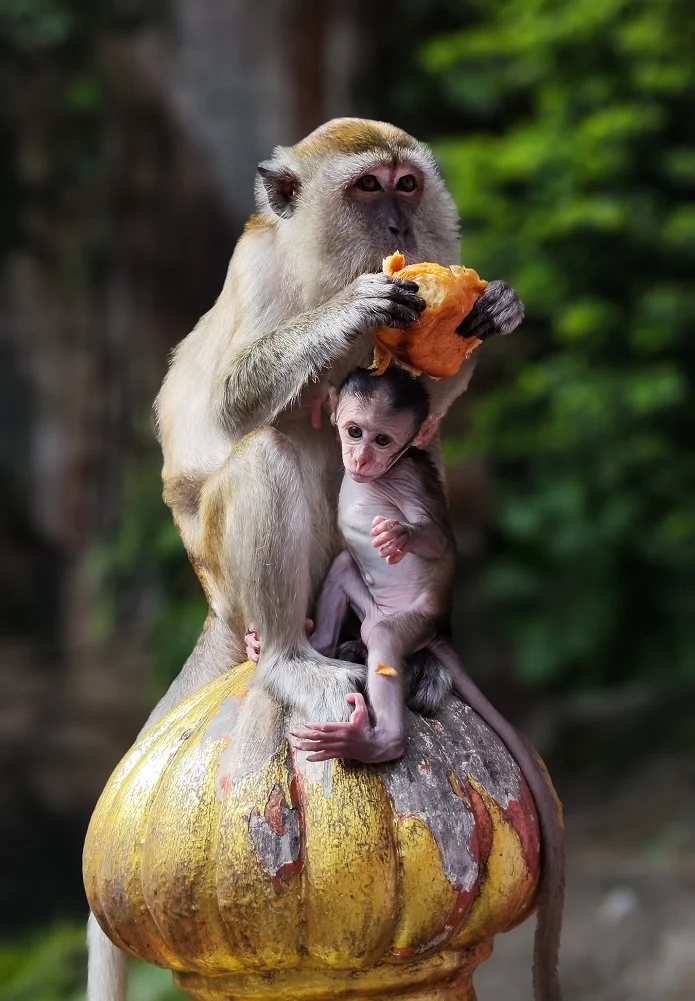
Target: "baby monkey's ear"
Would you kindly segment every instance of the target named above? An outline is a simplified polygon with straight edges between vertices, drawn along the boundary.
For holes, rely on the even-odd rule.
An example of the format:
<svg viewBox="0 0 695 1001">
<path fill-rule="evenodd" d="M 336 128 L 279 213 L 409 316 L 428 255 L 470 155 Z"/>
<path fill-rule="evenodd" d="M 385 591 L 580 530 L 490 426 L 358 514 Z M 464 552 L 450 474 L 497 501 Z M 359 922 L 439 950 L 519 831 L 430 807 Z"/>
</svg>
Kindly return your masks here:
<svg viewBox="0 0 695 1001">
<path fill-rule="evenodd" d="M 424 421 L 414 438 L 412 443 L 414 447 L 424 449 L 428 446 L 437 432 L 443 415 L 430 415 Z"/>
<path fill-rule="evenodd" d="M 328 390 L 328 394 L 330 413 L 330 421 L 334 426 L 336 423 L 336 418 L 338 399 L 338 391 L 335 386 L 329 384 Z"/>
</svg>

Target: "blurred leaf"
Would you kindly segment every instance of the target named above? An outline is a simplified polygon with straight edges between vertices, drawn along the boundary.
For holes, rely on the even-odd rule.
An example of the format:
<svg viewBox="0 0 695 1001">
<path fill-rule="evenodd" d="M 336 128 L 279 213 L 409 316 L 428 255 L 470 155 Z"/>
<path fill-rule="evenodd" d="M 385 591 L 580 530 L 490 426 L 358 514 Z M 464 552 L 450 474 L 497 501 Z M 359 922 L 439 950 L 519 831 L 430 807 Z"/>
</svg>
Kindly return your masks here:
<svg viewBox="0 0 695 1001">
<path fill-rule="evenodd" d="M 496 355 L 503 363 L 494 386 L 473 382 L 467 436 L 447 436 L 444 445 L 448 463 L 485 457 L 495 471 L 490 553 L 481 590 L 507 636 L 520 676 L 531 684 L 606 685 L 653 673 L 662 677 L 665 649 L 672 674 L 692 674 L 695 657 L 695 589 L 686 582 L 695 573 L 695 463 L 692 446 L 695 423 L 695 293 L 691 282 L 695 241 L 695 9 L 688 0 L 605 0 L 483 0 L 465 4 L 467 26 L 426 40 L 421 53 L 421 71 L 435 83 L 445 107 L 442 117 L 461 126 L 436 139 L 435 150 L 462 215 L 465 261 L 486 276 L 501 276 L 518 288 L 526 304 L 526 324 Z"/>
</svg>

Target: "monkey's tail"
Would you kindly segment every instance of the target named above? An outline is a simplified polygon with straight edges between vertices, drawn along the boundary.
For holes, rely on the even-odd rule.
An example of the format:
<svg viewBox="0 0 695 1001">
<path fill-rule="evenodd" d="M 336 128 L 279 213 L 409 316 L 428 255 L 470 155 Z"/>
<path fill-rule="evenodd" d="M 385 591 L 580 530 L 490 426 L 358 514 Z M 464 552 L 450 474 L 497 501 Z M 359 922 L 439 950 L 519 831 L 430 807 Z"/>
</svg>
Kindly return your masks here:
<svg viewBox="0 0 695 1001">
<path fill-rule="evenodd" d="M 410 709 L 425 716 L 435 716 L 444 698 L 451 690 L 452 685 L 450 672 L 429 646 L 425 647 L 408 658 L 406 703 Z"/>
<path fill-rule="evenodd" d="M 127 956 L 109 940 L 98 924 L 93 914 L 90 913 L 87 927 L 88 967 L 87 1001 L 126 1001 L 127 987 Z"/>
<path fill-rule="evenodd" d="M 540 825 L 542 852 L 537 920 L 534 943 L 533 984 L 535 1001 L 561 1001 L 561 990 L 558 974 L 558 965 L 565 890 L 565 857 L 562 809 L 544 765 L 529 741 L 510 724 L 488 700 L 463 668 L 457 656 L 448 643 L 440 640 L 430 646 L 451 671 L 455 686 L 468 704 L 492 729 L 505 745 L 517 764 L 532 793 Z"/>
</svg>

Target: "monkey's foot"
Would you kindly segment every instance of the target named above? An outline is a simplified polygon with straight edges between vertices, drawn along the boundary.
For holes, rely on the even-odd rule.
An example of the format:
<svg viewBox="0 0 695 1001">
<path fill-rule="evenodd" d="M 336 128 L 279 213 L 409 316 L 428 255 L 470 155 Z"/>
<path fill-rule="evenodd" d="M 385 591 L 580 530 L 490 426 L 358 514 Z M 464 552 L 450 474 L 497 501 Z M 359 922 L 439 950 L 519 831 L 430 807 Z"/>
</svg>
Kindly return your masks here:
<svg viewBox="0 0 695 1001">
<path fill-rule="evenodd" d="M 308 646 L 297 652 L 261 653 L 257 678 L 287 709 L 294 710 L 303 720 L 322 721 L 346 721 L 350 718 L 351 709 L 346 696 L 365 686 L 366 670 L 362 665 L 344 662 L 324 657 Z"/>
<path fill-rule="evenodd" d="M 259 662 L 261 650 L 261 643 L 258 631 L 252 626 L 248 626 L 244 638 L 245 642 L 247 659 L 255 664 Z M 305 621 L 305 628 L 308 636 L 314 628 L 314 621 L 308 617 Z"/>
<path fill-rule="evenodd" d="M 397 759 L 402 756 L 404 750 L 403 729 L 381 730 L 371 726 L 368 710 L 363 696 L 359 693 L 351 693 L 346 699 L 355 707 L 349 722 L 306 723 L 304 727 L 293 730 L 291 735 L 297 739 L 296 748 L 311 752 L 306 760 L 318 762 L 338 758 L 345 758 L 373 764 Z"/>
</svg>

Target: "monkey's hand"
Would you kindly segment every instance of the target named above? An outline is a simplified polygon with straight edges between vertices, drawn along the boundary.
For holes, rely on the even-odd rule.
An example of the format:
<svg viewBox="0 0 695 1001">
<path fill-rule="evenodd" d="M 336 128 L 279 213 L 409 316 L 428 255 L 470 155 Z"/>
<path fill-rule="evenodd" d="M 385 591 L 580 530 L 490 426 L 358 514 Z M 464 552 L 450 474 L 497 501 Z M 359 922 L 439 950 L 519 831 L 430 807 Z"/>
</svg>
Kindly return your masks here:
<svg viewBox="0 0 695 1001">
<path fill-rule="evenodd" d="M 259 662 L 261 648 L 259 635 L 256 630 L 250 627 L 244 636 L 245 642 L 247 659 L 255 663 Z"/>
<path fill-rule="evenodd" d="M 260 658 L 261 648 L 260 638 L 257 630 L 252 627 L 247 627 L 247 631 L 244 638 L 245 642 L 247 659 L 257 664 Z M 308 636 L 314 628 L 314 623 L 312 619 L 306 619 L 304 624 Z"/>
<path fill-rule="evenodd" d="M 400 562 L 409 550 L 411 544 L 413 533 L 412 527 L 392 519 L 387 519 L 382 516 L 377 516 L 373 519 L 371 532 L 373 548 L 378 549 L 380 556 L 390 565 L 394 565 Z"/>
<path fill-rule="evenodd" d="M 296 747 L 301 750 L 312 752 L 306 760 L 319 762 L 337 758 L 348 758 L 365 763 L 377 763 L 393 760 L 402 756 L 404 748 L 402 735 L 390 734 L 371 727 L 367 707 L 362 695 L 358 693 L 349 693 L 346 698 L 355 707 L 348 723 L 307 723 L 303 729 L 293 731 L 292 735 L 297 739 Z"/>
<path fill-rule="evenodd" d="M 347 297 L 349 311 L 355 314 L 355 329 L 368 330 L 380 326 L 387 326 L 405 329 L 417 320 L 426 306 L 425 301 L 417 295 L 419 287 L 415 282 L 396 278 L 380 272 L 376 274 L 365 274 L 360 276 L 349 285 L 343 294 Z"/>
<path fill-rule="evenodd" d="M 469 314 L 457 330 L 465 338 L 476 338 L 483 340 L 495 334 L 510 334 L 524 319 L 524 305 L 516 292 L 502 280 L 491 281 L 480 296 Z"/>
</svg>

